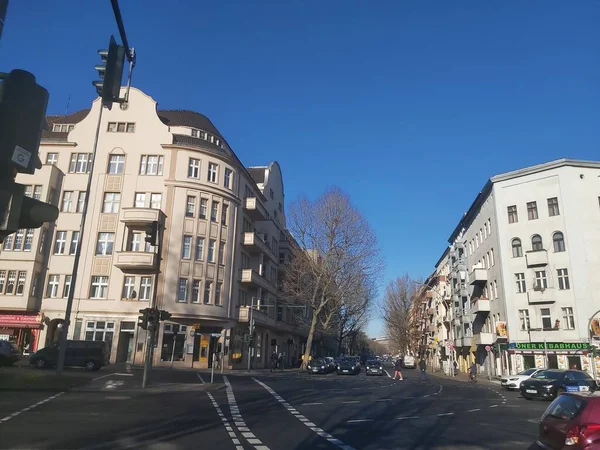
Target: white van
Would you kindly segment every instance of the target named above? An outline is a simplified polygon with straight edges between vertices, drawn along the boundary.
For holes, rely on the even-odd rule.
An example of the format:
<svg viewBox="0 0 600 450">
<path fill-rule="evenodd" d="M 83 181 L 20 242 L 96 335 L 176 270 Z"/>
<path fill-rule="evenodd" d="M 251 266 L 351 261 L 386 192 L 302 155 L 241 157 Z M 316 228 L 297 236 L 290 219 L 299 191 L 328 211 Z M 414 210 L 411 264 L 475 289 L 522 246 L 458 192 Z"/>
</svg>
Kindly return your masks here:
<svg viewBox="0 0 600 450">
<path fill-rule="evenodd" d="M 409 355 L 405 355 L 403 361 L 403 367 L 406 368 L 410 368 L 414 369 L 416 366 L 416 360 L 414 356 Z"/>
</svg>

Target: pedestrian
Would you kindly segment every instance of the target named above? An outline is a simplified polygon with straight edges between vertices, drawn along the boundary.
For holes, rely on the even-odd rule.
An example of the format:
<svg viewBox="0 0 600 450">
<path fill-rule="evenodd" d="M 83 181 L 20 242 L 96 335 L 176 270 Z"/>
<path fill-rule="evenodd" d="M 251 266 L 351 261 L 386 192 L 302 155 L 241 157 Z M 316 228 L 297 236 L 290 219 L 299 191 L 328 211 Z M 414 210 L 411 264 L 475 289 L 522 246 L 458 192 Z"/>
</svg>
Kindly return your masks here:
<svg viewBox="0 0 600 450">
<path fill-rule="evenodd" d="M 401 372 L 402 363 L 402 359 L 400 358 L 398 358 L 395 363 L 394 368 L 394 375 L 393 379 L 395 380 L 400 379 L 398 380 L 403 380 L 403 376 Z"/>
<path fill-rule="evenodd" d="M 278 356 L 276 352 L 274 350 L 271 356 L 271 372 L 274 372 L 277 366 Z"/>
<path fill-rule="evenodd" d="M 420 378 L 419 381 L 429 381 L 428 376 L 426 372 L 427 366 L 424 358 L 422 358 L 419 363 L 420 374 Z"/>
<path fill-rule="evenodd" d="M 283 371 L 283 354 L 280 352 L 278 355 L 278 362 L 277 360 L 278 367 L 280 371 Z"/>
<path fill-rule="evenodd" d="M 476 375 L 477 377 L 477 366 L 475 362 L 473 362 L 470 367 L 469 370 L 469 377 L 472 382 L 477 382 Z"/>
<path fill-rule="evenodd" d="M 458 364 L 456 360 L 454 360 L 453 363 L 454 376 L 457 376 L 458 374 Z"/>
</svg>

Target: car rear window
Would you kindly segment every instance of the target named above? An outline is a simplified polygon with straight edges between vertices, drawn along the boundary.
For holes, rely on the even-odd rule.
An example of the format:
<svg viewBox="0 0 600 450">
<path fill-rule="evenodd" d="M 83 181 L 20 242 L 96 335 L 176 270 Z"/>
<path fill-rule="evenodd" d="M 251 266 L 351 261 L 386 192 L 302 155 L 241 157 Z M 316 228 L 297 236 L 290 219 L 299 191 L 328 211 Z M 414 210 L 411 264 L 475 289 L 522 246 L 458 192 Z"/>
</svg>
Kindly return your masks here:
<svg viewBox="0 0 600 450">
<path fill-rule="evenodd" d="M 542 416 L 541 420 L 543 420 L 547 417 L 567 421 L 571 420 L 581 412 L 585 407 L 586 403 L 582 398 L 572 395 L 562 395 L 557 397 L 546 410 Z"/>
</svg>

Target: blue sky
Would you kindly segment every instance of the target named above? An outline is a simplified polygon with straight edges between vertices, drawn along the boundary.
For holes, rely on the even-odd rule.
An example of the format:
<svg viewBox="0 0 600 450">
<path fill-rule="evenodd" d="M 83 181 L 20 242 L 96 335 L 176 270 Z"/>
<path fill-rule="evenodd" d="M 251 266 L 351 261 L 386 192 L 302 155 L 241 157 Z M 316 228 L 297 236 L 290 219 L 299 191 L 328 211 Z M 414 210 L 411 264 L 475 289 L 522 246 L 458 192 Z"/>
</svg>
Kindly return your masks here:
<svg viewBox="0 0 600 450">
<path fill-rule="evenodd" d="M 157 100 L 161 108 L 194 109 L 209 116 L 247 166 L 278 160 L 283 168 L 287 204 L 299 195 L 318 196 L 327 186 L 337 185 L 350 194 L 376 230 L 386 263 L 384 282 L 404 272 L 426 277 L 443 251 L 450 233 L 486 180 L 494 174 L 562 157 L 598 160 L 600 124 L 600 27 L 600 3 L 594 0 L 462 1 L 247 1 L 203 2 L 192 0 L 120 0 L 129 39 L 139 54 L 133 83 Z M 3 71 L 19 68 L 33 72 L 50 93 L 49 113 L 64 113 L 70 96 L 70 112 L 89 106 L 96 93 L 90 82 L 96 79 L 97 49 L 106 47 L 110 34 L 118 35 L 109 0 L 40 2 L 36 0 L 11 0 L 0 48 Z M 368 330 L 374 335 L 382 333 L 381 322 L 373 319 Z"/>
</svg>

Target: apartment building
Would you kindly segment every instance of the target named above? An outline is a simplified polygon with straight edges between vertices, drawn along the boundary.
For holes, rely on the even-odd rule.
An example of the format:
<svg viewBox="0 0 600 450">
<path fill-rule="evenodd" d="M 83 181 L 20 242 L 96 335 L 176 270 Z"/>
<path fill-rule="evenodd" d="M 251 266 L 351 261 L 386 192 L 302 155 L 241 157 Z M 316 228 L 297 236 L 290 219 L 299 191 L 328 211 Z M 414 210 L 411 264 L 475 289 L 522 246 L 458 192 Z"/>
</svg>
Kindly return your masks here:
<svg viewBox="0 0 600 450">
<path fill-rule="evenodd" d="M 190 367 L 209 367 L 215 352 L 223 353 L 228 366 L 244 365 L 248 357 L 247 342 L 249 308 L 255 305 L 256 351 L 251 355 L 253 367 L 266 366 L 272 351 L 282 352 L 289 362 L 299 354 L 305 337 L 278 290 L 279 269 L 289 256 L 289 244 L 285 224 L 283 180 L 280 166 L 275 162 L 263 167 L 246 168 L 211 121 L 195 111 L 159 110 L 155 99 L 132 87 L 127 106 L 101 110 L 100 100 L 94 101 L 91 108 L 68 115 L 47 117 L 51 128 L 43 136 L 39 154 L 44 166 L 33 175 L 18 175 L 17 182 L 27 185 L 27 195 L 56 204 L 61 212 L 56 222 L 35 230 L 22 230 L 5 240 L 0 257 L 0 339 L 15 339 L 21 347 L 34 350 L 56 341 L 62 331 L 67 298 L 71 288 L 74 251 L 81 245 L 81 260 L 76 280 L 69 338 L 109 341 L 112 362 L 142 363 L 147 336 L 136 324 L 140 309 L 148 307 L 156 290 L 156 305 L 172 314 L 171 320 L 161 324 L 153 357 L 154 363 Z M 145 242 L 146 229 L 154 220 L 164 224 L 161 251 Z M 79 229 L 91 165 L 94 165 L 84 236 Z M 97 126 L 99 130 L 96 154 L 93 149 Z M 161 269 L 155 277 L 158 259 Z"/>
<path fill-rule="evenodd" d="M 514 373 L 530 367 L 579 368 L 593 373 L 590 346 L 595 331 L 590 330 L 590 322 L 600 310 L 600 280 L 596 275 L 600 266 L 600 163 L 563 159 L 491 177 L 449 237 L 449 262 L 453 320 L 452 325 L 456 356 L 462 371 L 475 361 L 486 374 Z M 596 357 L 595 367 L 600 371 L 600 358 Z"/>
</svg>

